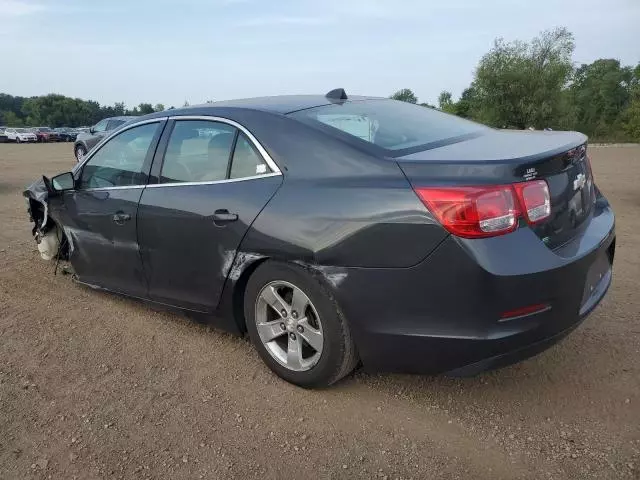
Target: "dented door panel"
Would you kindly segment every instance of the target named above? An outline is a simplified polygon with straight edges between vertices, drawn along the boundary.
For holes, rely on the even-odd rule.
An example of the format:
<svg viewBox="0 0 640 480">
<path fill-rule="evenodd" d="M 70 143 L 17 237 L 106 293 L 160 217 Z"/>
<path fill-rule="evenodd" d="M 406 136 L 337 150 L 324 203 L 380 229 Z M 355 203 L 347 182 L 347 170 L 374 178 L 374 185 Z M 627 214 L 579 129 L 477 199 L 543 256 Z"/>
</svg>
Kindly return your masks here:
<svg viewBox="0 0 640 480">
<path fill-rule="evenodd" d="M 138 214 L 138 235 L 144 266 L 149 282 L 149 295 L 152 300 L 198 311 L 213 312 L 217 306 L 222 288 L 233 263 L 238 248 L 251 224 L 282 183 L 282 176 L 271 176 L 243 181 L 234 181 L 200 185 L 150 186 L 145 189 L 140 202 Z"/>
<path fill-rule="evenodd" d="M 143 188 L 139 187 L 76 191 L 67 192 L 60 200 L 51 206 L 55 211 L 54 216 L 58 217 L 70 244 L 70 260 L 79 281 L 134 296 L 146 297 L 147 287 L 137 242 L 137 207 Z"/>
</svg>

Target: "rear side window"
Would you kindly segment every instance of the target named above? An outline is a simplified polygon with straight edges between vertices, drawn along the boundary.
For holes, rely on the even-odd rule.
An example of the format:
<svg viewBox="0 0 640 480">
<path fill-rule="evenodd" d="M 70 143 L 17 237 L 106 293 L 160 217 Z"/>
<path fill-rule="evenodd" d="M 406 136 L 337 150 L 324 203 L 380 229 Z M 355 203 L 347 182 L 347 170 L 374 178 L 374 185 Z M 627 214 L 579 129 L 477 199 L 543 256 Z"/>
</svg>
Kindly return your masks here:
<svg viewBox="0 0 640 480">
<path fill-rule="evenodd" d="M 270 173 L 270 170 L 262 157 L 244 134 L 239 134 L 234 151 L 230 173 L 230 178 L 234 179 L 248 177 Z"/>
<path fill-rule="evenodd" d="M 168 143 L 161 172 L 160 183 L 204 182 L 222 180 L 227 178 L 227 171 L 236 131 L 234 127 L 220 122 L 193 120 L 178 120 L 175 125 Z"/>
<path fill-rule="evenodd" d="M 481 132 L 489 127 L 430 108 L 390 99 L 373 100 L 346 102 L 342 104 L 333 104 L 294 112 L 290 115 L 304 122 L 332 128 L 369 143 L 390 151 L 392 155 L 405 154 L 407 150 L 416 150 L 437 142 L 443 142 L 459 137 Z"/>
</svg>

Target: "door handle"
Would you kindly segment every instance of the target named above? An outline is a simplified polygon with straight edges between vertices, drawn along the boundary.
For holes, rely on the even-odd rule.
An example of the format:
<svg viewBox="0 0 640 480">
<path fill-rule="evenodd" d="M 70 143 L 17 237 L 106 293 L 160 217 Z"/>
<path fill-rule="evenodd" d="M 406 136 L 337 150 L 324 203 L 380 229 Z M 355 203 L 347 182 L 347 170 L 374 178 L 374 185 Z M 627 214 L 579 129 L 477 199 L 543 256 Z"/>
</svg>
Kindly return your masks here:
<svg viewBox="0 0 640 480">
<path fill-rule="evenodd" d="M 122 225 L 127 221 L 131 220 L 131 215 L 127 213 L 119 212 L 115 213 L 112 218 L 115 224 Z"/>
<path fill-rule="evenodd" d="M 238 215 L 234 213 L 229 213 L 229 211 L 225 209 L 215 210 L 213 217 L 213 221 L 215 224 L 232 222 L 238 220 Z"/>
</svg>

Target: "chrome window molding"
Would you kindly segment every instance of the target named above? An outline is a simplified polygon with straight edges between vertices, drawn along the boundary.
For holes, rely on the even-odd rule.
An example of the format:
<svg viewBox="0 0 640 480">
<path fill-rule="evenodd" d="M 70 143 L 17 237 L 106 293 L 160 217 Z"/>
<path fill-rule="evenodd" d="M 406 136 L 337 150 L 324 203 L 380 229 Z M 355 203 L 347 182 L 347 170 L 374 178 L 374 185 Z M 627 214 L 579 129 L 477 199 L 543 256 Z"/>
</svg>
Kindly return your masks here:
<svg viewBox="0 0 640 480">
<path fill-rule="evenodd" d="M 107 190 L 115 190 L 138 189 L 143 189 L 148 185 L 125 185 L 123 186 L 101 187 L 97 187 L 81 189 L 74 190 L 72 191 L 79 192 L 102 191 Z"/>
<path fill-rule="evenodd" d="M 145 186 L 148 188 L 173 187 L 187 186 L 208 185 L 231 183 L 243 181 L 254 180 L 283 175 L 279 172 L 272 172 L 270 173 L 237 178 L 216 180 L 212 181 L 190 182 L 175 182 L 167 183 L 149 184 Z"/>
<path fill-rule="evenodd" d="M 275 162 L 264 148 L 251 132 L 242 125 L 235 121 L 221 117 L 201 115 L 196 116 L 184 115 L 169 116 L 168 118 L 176 121 L 185 120 L 197 120 L 217 122 L 228 124 L 236 128 L 246 135 L 254 146 L 258 151 L 273 173 L 281 174 L 281 171 Z"/>
<path fill-rule="evenodd" d="M 168 120 L 196 120 L 217 122 L 227 124 L 233 126 L 246 135 L 249 140 L 258 151 L 271 170 L 273 172 L 257 175 L 238 178 L 198 182 L 177 182 L 127 186 L 100 187 L 81 189 L 74 189 L 69 191 L 80 192 L 133 189 L 186 186 L 210 185 L 259 179 L 282 175 L 281 171 L 275 162 L 253 134 L 242 125 L 235 121 L 221 117 L 201 115 L 194 116 L 188 115 L 177 115 L 175 116 L 166 116 L 149 119 L 130 124 L 123 128 L 117 129 L 97 144 L 78 167 L 78 171 L 81 171 L 86 163 L 96 154 L 105 143 L 118 134 L 141 125 Z"/>
</svg>

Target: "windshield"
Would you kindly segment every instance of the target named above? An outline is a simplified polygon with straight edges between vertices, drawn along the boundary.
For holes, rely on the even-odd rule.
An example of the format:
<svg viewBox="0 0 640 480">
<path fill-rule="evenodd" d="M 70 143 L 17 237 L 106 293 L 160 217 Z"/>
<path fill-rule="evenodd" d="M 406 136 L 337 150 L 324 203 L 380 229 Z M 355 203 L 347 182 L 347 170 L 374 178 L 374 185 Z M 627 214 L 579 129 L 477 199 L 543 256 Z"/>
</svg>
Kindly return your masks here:
<svg viewBox="0 0 640 480">
<path fill-rule="evenodd" d="M 51 132 L 52 130 L 48 127 L 41 127 L 37 129 L 41 132 Z"/>
<path fill-rule="evenodd" d="M 22 128 L 17 128 L 14 130 L 18 133 L 28 133 L 28 131 L 26 129 Z"/>
<path fill-rule="evenodd" d="M 300 120 L 329 126 L 365 141 L 396 153 L 402 150 L 424 147 L 435 142 L 444 142 L 466 135 L 480 133 L 489 127 L 469 121 L 453 115 L 446 114 L 438 110 L 413 104 L 387 99 L 374 100 L 358 101 L 322 106 L 294 112 L 290 115 Z"/>
</svg>

